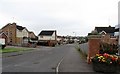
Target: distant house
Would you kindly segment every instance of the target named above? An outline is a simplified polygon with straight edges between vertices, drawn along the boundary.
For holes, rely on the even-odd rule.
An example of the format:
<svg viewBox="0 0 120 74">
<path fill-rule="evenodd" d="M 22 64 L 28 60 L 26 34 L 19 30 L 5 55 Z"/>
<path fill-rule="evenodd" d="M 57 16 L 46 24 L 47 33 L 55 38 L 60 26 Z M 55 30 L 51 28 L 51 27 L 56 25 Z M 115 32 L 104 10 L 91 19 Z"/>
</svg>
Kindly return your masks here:
<svg viewBox="0 0 120 74">
<path fill-rule="evenodd" d="M 50 45 L 55 45 L 57 41 L 57 37 L 56 30 L 43 30 L 43 32 L 42 30 L 38 36 L 38 39 L 40 44 L 47 45 L 52 46 Z"/>
<path fill-rule="evenodd" d="M 95 30 L 100 34 L 109 34 L 110 36 L 114 36 L 115 28 L 116 27 L 112 27 L 111 26 L 107 27 L 95 27 Z"/>
<path fill-rule="evenodd" d="M 108 27 L 95 27 L 95 29 L 90 33 L 87 34 L 90 35 L 99 35 L 97 34 L 102 35 L 109 34 L 110 36 L 114 36 L 115 28 L 116 27 L 112 27 L 110 26 Z"/>
<path fill-rule="evenodd" d="M 63 44 L 64 40 L 63 36 L 57 36 L 57 43 L 59 44 Z"/>
<path fill-rule="evenodd" d="M 38 41 L 38 37 L 33 33 L 35 32 L 30 31 L 28 36 L 30 44 L 31 43 L 37 43 Z"/>
</svg>

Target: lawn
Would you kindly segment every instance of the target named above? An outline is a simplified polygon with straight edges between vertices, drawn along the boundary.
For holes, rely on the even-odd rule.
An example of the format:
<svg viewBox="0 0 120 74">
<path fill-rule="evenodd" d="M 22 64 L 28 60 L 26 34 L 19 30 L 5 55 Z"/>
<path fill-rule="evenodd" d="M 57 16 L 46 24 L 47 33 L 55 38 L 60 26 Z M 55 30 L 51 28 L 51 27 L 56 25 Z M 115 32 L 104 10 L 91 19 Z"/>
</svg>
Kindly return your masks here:
<svg viewBox="0 0 120 74">
<path fill-rule="evenodd" d="M 0 47 L 0 53 L 4 53 L 17 52 L 22 51 L 33 50 L 31 49 L 20 48 L 16 48 L 10 47 L 12 48 L 7 48 L 1 49 Z"/>
</svg>

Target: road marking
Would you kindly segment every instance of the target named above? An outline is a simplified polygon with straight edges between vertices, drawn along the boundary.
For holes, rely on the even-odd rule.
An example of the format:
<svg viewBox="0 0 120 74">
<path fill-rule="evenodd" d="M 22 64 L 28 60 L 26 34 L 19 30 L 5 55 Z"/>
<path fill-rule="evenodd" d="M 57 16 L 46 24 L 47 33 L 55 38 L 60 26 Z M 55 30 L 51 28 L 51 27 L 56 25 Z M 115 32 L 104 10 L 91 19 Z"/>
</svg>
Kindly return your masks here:
<svg viewBox="0 0 120 74">
<path fill-rule="evenodd" d="M 56 68 L 56 74 L 58 74 L 59 70 L 59 67 L 62 62 L 64 58 L 63 56 L 62 58 L 58 64 Z"/>
</svg>

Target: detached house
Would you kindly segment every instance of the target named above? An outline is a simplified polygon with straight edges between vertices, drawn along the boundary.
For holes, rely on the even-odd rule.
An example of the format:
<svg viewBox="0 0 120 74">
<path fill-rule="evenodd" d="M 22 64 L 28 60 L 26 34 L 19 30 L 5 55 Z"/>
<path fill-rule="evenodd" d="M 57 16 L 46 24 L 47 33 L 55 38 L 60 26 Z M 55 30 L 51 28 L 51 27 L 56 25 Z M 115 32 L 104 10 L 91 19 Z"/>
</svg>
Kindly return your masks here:
<svg viewBox="0 0 120 74">
<path fill-rule="evenodd" d="M 97 34 L 102 35 L 109 34 L 110 36 L 114 36 L 115 28 L 116 27 L 112 27 L 110 26 L 108 27 L 95 27 L 95 29 L 90 33 L 87 34 L 90 35 L 99 35 Z"/>
<path fill-rule="evenodd" d="M 55 46 L 57 42 L 57 37 L 56 30 L 43 30 L 43 32 L 42 30 L 38 36 L 39 44 L 53 46 Z"/>
<path fill-rule="evenodd" d="M 29 32 L 26 28 L 27 27 L 24 27 L 16 25 L 16 42 L 19 46 L 20 43 L 20 46 L 23 42 L 24 44 L 24 39 L 27 38 L 28 38 Z"/>
<path fill-rule="evenodd" d="M 116 27 L 112 27 L 111 26 L 107 27 L 95 27 L 95 31 L 96 29 L 97 33 L 102 34 L 109 34 L 110 36 L 114 36 L 115 28 Z"/>
<path fill-rule="evenodd" d="M 4 26 L 1 30 L 6 34 L 8 38 L 7 39 L 7 44 L 14 45 L 21 45 L 26 42 L 28 42 L 29 32 L 26 27 L 24 27 L 20 26 L 15 23 L 10 24 L 12 23 L 8 23 L 8 24 Z"/>
</svg>

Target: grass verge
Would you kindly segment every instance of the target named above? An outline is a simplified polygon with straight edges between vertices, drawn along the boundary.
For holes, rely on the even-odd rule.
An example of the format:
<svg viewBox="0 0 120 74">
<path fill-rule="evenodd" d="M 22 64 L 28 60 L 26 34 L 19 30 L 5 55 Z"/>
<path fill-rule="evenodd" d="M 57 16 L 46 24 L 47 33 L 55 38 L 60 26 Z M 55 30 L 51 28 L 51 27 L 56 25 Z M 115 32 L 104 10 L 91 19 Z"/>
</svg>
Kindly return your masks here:
<svg viewBox="0 0 120 74">
<path fill-rule="evenodd" d="M 32 50 L 32 49 L 20 48 L 16 48 L 10 47 L 12 48 L 7 48 L 1 49 L 0 47 L 0 53 L 9 53 L 14 52 L 25 51 Z"/>
</svg>

